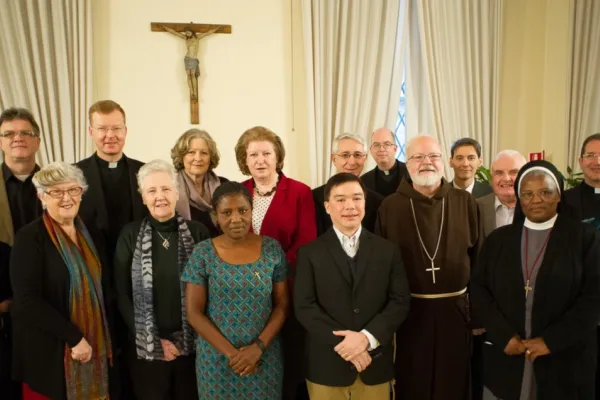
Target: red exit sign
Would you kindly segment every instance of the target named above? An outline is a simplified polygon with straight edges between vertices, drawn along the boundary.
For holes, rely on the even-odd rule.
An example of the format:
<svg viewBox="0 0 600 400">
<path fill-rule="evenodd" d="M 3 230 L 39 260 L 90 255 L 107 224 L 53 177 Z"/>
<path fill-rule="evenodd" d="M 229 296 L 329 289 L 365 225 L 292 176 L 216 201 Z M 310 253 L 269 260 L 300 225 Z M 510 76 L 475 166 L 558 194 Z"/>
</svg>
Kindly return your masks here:
<svg viewBox="0 0 600 400">
<path fill-rule="evenodd" d="M 540 160 L 544 160 L 545 156 L 545 151 L 541 151 L 543 152 L 530 152 L 529 155 L 529 160 L 531 161 Z"/>
</svg>

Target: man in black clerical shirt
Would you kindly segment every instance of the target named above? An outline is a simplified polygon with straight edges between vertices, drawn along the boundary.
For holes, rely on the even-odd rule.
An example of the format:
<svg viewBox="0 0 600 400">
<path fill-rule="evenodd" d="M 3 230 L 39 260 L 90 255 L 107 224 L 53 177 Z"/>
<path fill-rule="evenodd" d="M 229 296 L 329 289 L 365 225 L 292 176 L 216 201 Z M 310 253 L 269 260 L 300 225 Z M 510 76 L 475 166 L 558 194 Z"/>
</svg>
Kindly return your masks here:
<svg viewBox="0 0 600 400">
<path fill-rule="evenodd" d="M 385 197 L 395 193 L 401 181 L 408 173 L 405 163 L 395 159 L 398 149 L 393 132 L 386 128 L 381 128 L 374 131 L 371 136 L 370 152 L 377 164 L 375 168 L 360 177 L 367 189 L 374 191 Z"/>
<path fill-rule="evenodd" d="M 584 176 L 584 181 L 575 187 L 565 191 L 564 197 L 567 204 L 567 212 L 575 218 L 591 224 L 600 230 L 600 132 L 590 136 L 585 139 L 580 152 L 579 164 Z M 596 399 L 600 399 L 600 351 L 599 349 L 596 377 Z M 598 343 L 600 344 L 600 325 L 597 330 Z"/>
<path fill-rule="evenodd" d="M 474 139 L 470 138 L 462 138 L 454 142 L 451 148 L 451 156 L 449 161 L 451 167 L 454 171 L 454 178 L 450 185 L 456 188 L 468 191 L 475 198 L 479 198 L 493 192 L 492 188 L 488 183 L 480 182 L 475 179 L 476 173 L 479 167 L 483 164 L 482 151 L 480 143 Z"/>
<path fill-rule="evenodd" d="M 348 133 L 337 135 L 333 142 L 331 158 L 337 173 L 345 172 L 350 173 L 358 177 L 362 173 L 367 155 L 363 138 L 357 135 Z M 332 225 L 331 219 L 327 213 L 324 206 L 325 198 L 324 185 L 312 190 L 315 205 L 317 236 L 324 234 Z M 362 221 L 362 226 L 373 233 L 377 216 L 377 211 L 384 197 L 372 190 L 366 189 L 365 196 L 366 203 L 365 208 L 365 215 Z"/>
<path fill-rule="evenodd" d="M 111 264 L 106 266 L 112 283 L 112 265 L 118 236 L 122 227 L 133 220 L 141 220 L 147 213 L 147 208 L 143 205 L 141 197 L 137 189 L 136 175 L 143 163 L 125 156 L 123 152 L 127 133 L 126 116 L 122 107 L 114 101 L 104 100 L 92 105 L 89 110 L 89 133 L 95 142 L 96 151 L 94 155 L 77 163 L 78 167 L 83 171 L 89 187 L 82 199 L 79 214 L 86 225 L 94 225 L 103 232 L 107 258 Z M 126 358 L 120 350 L 126 341 L 125 325 L 118 315 L 112 297 L 108 302 L 108 312 L 115 314 L 115 337 L 118 348 L 120 399 L 135 399 L 129 378 Z"/>
<path fill-rule="evenodd" d="M 5 249 L 3 253 L 7 261 L 9 246 L 12 246 L 15 233 L 23 227 L 42 215 L 42 208 L 32 181 L 33 174 L 40 168 L 36 163 L 36 154 L 40 145 L 40 128 L 30 111 L 22 108 L 9 108 L 0 115 L 0 147 L 4 156 L 4 161 L 0 167 L 0 241 Z M 10 354 L 11 339 L 9 309 L 12 296 L 12 291 L 10 287 L 7 265 L 0 267 L 5 273 L 0 277 L 2 289 L 0 296 L 0 391 L 8 400 L 19 398 L 19 385 L 10 380 Z"/>
</svg>

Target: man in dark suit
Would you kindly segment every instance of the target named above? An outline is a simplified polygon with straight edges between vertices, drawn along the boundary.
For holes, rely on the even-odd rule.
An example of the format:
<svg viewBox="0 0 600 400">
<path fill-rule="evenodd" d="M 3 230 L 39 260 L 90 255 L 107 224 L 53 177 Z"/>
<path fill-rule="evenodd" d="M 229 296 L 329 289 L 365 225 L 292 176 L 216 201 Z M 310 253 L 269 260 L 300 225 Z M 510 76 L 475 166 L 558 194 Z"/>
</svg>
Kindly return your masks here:
<svg viewBox="0 0 600 400">
<path fill-rule="evenodd" d="M 104 100 L 92 105 L 89 110 L 89 133 L 95 142 L 96 152 L 90 157 L 76 164 L 83 172 L 89 187 L 82 199 L 79 214 L 87 227 L 92 225 L 100 231 L 105 240 L 108 277 L 112 283 L 112 264 L 117 241 L 121 228 L 128 223 L 143 218 L 147 213 L 147 208 L 143 205 L 141 197 L 137 189 L 136 175 L 143 163 L 125 156 L 123 152 L 127 133 L 126 116 L 122 107 L 114 101 Z M 122 399 L 135 399 L 128 376 L 125 358 L 120 351 L 121 346 L 126 339 L 124 325 L 117 313 L 115 322 L 116 330 L 117 355 L 120 362 L 119 375 Z M 114 302 L 110 298 L 107 302 L 108 312 L 113 314 Z"/>
<path fill-rule="evenodd" d="M 311 400 L 336 398 L 353 399 L 388 399 L 391 387 L 390 383 L 394 377 L 394 334 L 406 317 L 409 309 L 410 293 L 399 249 L 390 242 L 377 236 L 362 228 L 361 221 L 365 214 L 365 188 L 359 178 L 353 174 L 341 173 L 331 177 L 325 186 L 326 209 L 334 225 L 326 233 L 299 250 L 294 289 L 294 305 L 297 318 L 307 331 L 307 383 Z"/>
<path fill-rule="evenodd" d="M 393 132 L 386 128 L 380 128 L 373 132 L 371 136 L 370 152 L 377 164 L 375 168 L 360 177 L 367 189 L 374 191 L 385 197 L 395 193 L 402 179 L 408 175 L 406 164 L 396 159 L 396 155 L 398 149 Z"/>
<path fill-rule="evenodd" d="M 354 134 L 347 133 L 337 136 L 334 140 L 331 158 L 337 173 L 346 172 L 359 177 L 363 170 L 367 155 L 363 138 Z M 317 232 L 317 236 L 324 234 L 332 225 L 331 219 L 327 213 L 324 206 L 325 196 L 324 191 L 325 185 L 312 190 L 315 207 Z M 373 233 L 377 216 L 377 211 L 384 197 L 372 190 L 366 189 L 365 194 L 366 199 L 365 214 L 361 225 Z"/>
<path fill-rule="evenodd" d="M 472 194 L 476 199 L 492 192 L 492 189 L 489 184 L 476 181 L 475 176 L 478 168 L 482 165 L 483 161 L 481 151 L 481 145 L 475 140 L 471 138 L 463 138 L 458 140 L 452 145 L 451 150 L 450 165 L 454 171 L 454 178 L 450 185 L 456 188 L 465 190 Z"/>
</svg>

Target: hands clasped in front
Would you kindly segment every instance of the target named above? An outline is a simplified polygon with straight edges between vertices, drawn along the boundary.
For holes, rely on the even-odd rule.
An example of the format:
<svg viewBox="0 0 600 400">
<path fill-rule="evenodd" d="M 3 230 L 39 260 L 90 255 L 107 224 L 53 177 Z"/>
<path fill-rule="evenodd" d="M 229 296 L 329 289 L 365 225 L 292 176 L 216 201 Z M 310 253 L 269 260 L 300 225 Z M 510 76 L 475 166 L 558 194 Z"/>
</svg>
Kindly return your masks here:
<svg viewBox="0 0 600 400">
<path fill-rule="evenodd" d="M 342 331 L 334 331 L 333 335 L 344 337 L 343 341 L 337 345 L 334 349 L 344 360 L 352 362 L 358 372 L 364 371 L 371 363 L 372 359 L 368 351 L 369 341 L 366 335 L 361 332 L 356 332 L 348 330 Z"/>
<path fill-rule="evenodd" d="M 524 354 L 527 360 L 533 363 L 537 357 L 551 354 L 542 337 L 524 340 L 517 336 L 513 336 L 504 349 L 505 354 L 513 356 Z"/>
<path fill-rule="evenodd" d="M 239 349 L 229 357 L 229 366 L 233 369 L 235 373 L 241 376 L 247 376 L 253 374 L 257 370 L 259 362 L 262 356 L 262 350 L 255 344 L 242 347 Z"/>
</svg>

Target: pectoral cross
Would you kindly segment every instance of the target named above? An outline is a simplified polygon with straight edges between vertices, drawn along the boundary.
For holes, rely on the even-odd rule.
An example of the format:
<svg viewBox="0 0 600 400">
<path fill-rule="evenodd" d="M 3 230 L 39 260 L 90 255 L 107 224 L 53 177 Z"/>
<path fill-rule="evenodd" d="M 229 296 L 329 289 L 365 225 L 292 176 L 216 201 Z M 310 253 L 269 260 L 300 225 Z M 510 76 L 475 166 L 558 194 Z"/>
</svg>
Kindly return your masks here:
<svg viewBox="0 0 600 400">
<path fill-rule="evenodd" d="M 258 271 L 255 271 L 254 274 L 258 279 L 260 279 L 260 275 Z"/>
<path fill-rule="evenodd" d="M 527 299 L 527 297 L 529 292 L 533 290 L 533 289 L 530 285 L 530 280 L 528 280 L 527 279 L 526 284 L 524 288 L 526 296 Z"/>
<path fill-rule="evenodd" d="M 441 268 L 436 268 L 433 261 L 431 263 L 431 268 L 425 270 L 428 272 L 431 272 L 432 274 L 433 282 L 435 285 L 436 281 L 435 276 L 435 271 L 439 271 L 440 269 Z"/>
</svg>

